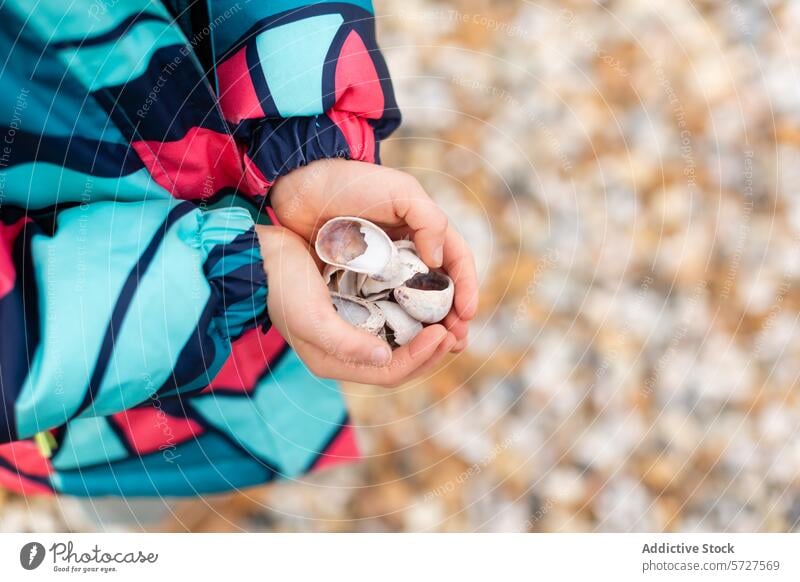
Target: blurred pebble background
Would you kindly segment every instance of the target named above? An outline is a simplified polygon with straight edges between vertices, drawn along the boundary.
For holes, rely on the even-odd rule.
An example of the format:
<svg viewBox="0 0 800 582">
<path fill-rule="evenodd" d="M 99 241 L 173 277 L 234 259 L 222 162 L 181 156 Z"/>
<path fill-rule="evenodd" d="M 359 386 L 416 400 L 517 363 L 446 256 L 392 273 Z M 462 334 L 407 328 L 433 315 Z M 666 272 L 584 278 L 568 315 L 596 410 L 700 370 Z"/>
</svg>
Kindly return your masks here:
<svg viewBox="0 0 800 582">
<path fill-rule="evenodd" d="M 568 2 L 378 0 L 380 37 L 406 121 L 384 148 L 384 163 L 415 173 L 474 248 L 482 283 L 481 307 L 468 351 L 451 359 L 434 375 L 393 391 L 357 386 L 345 386 L 366 458 L 362 463 L 317 474 L 305 480 L 171 505 L 172 515 L 131 529 L 214 531 L 781 531 L 800 530 L 800 327 L 798 323 L 800 250 L 800 2 L 773 0 L 620 0 Z M 3 531 L 95 529 L 72 500 L 20 499 L 0 491 Z M 129 529 L 108 521 L 103 529 Z"/>
</svg>

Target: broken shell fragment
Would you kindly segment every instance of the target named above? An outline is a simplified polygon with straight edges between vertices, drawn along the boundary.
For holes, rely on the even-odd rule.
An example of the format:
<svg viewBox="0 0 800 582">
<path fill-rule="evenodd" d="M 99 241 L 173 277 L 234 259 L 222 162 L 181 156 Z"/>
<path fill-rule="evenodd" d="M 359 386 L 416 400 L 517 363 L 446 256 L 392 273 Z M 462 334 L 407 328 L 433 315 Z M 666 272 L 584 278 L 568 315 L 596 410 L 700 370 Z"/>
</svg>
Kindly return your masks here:
<svg viewBox="0 0 800 582">
<path fill-rule="evenodd" d="M 388 299 L 392 294 L 393 289 L 387 289 L 377 293 L 363 296 L 364 300 L 371 302 L 376 302 L 382 300 Z"/>
<path fill-rule="evenodd" d="M 411 240 L 407 239 L 402 239 L 395 241 L 393 241 L 395 246 L 398 250 L 410 250 L 416 254 L 417 252 L 415 243 Z"/>
<path fill-rule="evenodd" d="M 394 290 L 394 298 L 407 313 L 417 320 L 424 323 L 435 323 L 444 319 L 452 306 L 454 294 L 454 286 L 452 280 L 445 275 L 434 271 L 426 273 L 419 273 Z"/>
<path fill-rule="evenodd" d="M 360 292 L 360 287 L 365 276 L 343 268 L 327 264 L 323 273 L 323 278 L 329 290 L 343 296 L 350 296 L 357 297 Z"/>
<path fill-rule="evenodd" d="M 365 330 L 374 335 L 378 335 L 383 328 L 385 321 L 385 317 L 382 311 L 375 304 L 356 297 L 339 295 L 339 293 L 331 293 L 332 302 L 339 316 L 352 325 Z"/>
<path fill-rule="evenodd" d="M 321 260 L 330 265 L 359 273 L 364 273 L 375 279 L 384 280 L 393 276 L 394 262 L 397 251 L 392 241 L 382 229 L 369 221 L 355 217 L 338 217 L 330 220 L 323 225 L 316 238 L 315 249 Z"/>
<path fill-rule="evenodd" d="M 360 292 L 365 296 L 371 296 L 400 286 L 416 274 L 419 273 L 426 273 L 430 270 L 411 248 L 401 248 L 395 243 L 398 249 L 397 253 L 394 259 L 393 275 L 388 280 L 382 281 L 369 277 L 365 280 Z"/>
<path fill-rule="evenodd" d="M 407 313 L 398 304 L 388 301 L 379 301 L 375 304 L 381 309 L 385 317 L 385 324 L 393 333 L 393 338 L 395 343 L 400 346 L 404 345 L 413 339 L 423 328 L 422 324 Z"/>
</svg>

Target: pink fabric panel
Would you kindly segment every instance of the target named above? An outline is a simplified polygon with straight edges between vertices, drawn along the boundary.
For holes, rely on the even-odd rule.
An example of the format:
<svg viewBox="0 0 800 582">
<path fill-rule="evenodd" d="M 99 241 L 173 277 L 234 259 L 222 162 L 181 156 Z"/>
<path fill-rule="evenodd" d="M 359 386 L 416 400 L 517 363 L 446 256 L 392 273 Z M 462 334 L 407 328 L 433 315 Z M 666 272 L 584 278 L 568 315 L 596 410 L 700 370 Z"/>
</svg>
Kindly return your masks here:
<svg viewBox="0 0 800 582">
<path fill-rule="evenodd" d="M 14 245 L 17 237 L 22 230 L 24 225 L 31 220 L 27 217 L 21 219 L 11 225 L 0 223 L 0 298 L 4 297 L 13 289 L 16 279 L 16 271 L 13 262 L 12 254 Z"/>
<path fill-rule="evenodd" d="M 49 460 L 43 457 L 39 449 L 33 441 L 29 440 L 16 441 L 0 445 L 0 458 L 14 465 L 27 474 L 38 477 L 46 477 L 51 474 L 52 470 Z"/>
<path fill-rule="evenodd" d="M 204 392 L 220 390 L 251 393 L 259 377 L 264 373 L 268 366 L 287 345 L 274 326 L 265 334 L 258 328 L 248 331 L 232 344 L 232 352 L 220 371 Z"/>
<path fill-rule="evenodd" d="M 33 441 L 26 440 L 24 441 L 16 441 L 0 445 L 0 458 L 14 466 L 26 474 L 37 477 L 47 477 L 53 472 L 49 460 L 42 456 L 38 448 Z M 52 494 L 52 489 L 47 485 L 31 480 L 20 474 L 0 467 L 0 487 L 10 489 L 23 495 Z"/>
<path fill-rule="evenodd" d="M 375 141 L 373 129 L 364 119 L 377 119 L 382 116 L 384 108 L 384 98 L 378 75 L 373 62 L 363 41 L 356 31 L 351 31 L 343 44 L 336 67 L 335 76 L 336 104 L 327 114 L 342 132 L 350 147 L 351 158 L 374 163 Z"/>
<path fill-rule="evenodd" d="M 141 454 L 147 454 L 166 448 L 170 448 L 204 433 L 200 424 L 189 418 L 175 418 L 154 407 L 132 409 L 113 415 L 112 419 L 124 434 L 127 441 L 135 451 Z"/>
<path fill-rule="evenodd" d="M 359 459 L 360 455 L 353 428 L 348 424 L 340 432 L 337 437 L 321 455 L 315 464 L 313 469 L 320 469 Z"/>
<path fill-rule="evenodd" d="M 246 194 L 257 195 L 266 193 L 267 183 L 258 183 L 257 175 L 245 172 L 243 164 L 243 153 L 232 136 L 207 129 L 197 127 L 192 129 L 180 140 L 169 142 L 144 141 L 132 142 L 133 147 L 157 183 L 179 198 L 193 200 L 206 198 L 225 187 L 237 188 Z"/>
<path fill-rule="evenodd" d="M 227 60 L 219 65 L 216 69 L 220 95 L 219 102 L 225 119 L 236 124 L 245 119 L 261 118 L 265 115 L 252 82 L 246 56 L 246 48 L 242 48 Z"/>
</svg>

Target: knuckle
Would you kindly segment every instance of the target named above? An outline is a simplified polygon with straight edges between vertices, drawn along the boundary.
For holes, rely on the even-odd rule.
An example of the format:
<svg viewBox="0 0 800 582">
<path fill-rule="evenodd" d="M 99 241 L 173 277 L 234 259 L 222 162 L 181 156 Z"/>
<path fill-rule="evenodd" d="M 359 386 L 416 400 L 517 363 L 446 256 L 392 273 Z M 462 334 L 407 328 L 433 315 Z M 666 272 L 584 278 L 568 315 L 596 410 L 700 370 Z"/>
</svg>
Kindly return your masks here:
<svg viewBox="0 0 800 582">
<path fill-rule="evenodd" d="M 435 224 L 435 228 L 438 233 L 443 234 L 447 231 L 449 224 L 448 218 L 444 212 L 437 208 L 438 212 L 435 213 L 433 220 Z"/>
</svg>

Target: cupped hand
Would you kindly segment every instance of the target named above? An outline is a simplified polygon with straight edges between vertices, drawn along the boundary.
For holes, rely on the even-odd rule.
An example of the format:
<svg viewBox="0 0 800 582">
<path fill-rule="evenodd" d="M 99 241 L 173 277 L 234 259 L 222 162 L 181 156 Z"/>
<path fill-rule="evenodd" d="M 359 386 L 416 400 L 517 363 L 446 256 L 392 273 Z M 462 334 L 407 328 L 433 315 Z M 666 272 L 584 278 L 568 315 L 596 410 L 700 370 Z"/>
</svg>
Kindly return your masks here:
<svg viewBox="0 0 800 582">
<path fill-rule="evenodd" d="M 397 385 L 431 369 L 454 347 L 458 340 L 441 325 L 429 325 L 408 344 L 393 351 L 385 341 L 349 324 L 336 313 L 324 281 L 304 239 L 284 228 L 276 226 L 256 226 L 269 286 L 268 309 L 273 324 L 314 374 L 320 377 L 387 386 Z"/>
<path fill-rule="evenodd" d="M 451 349 L 458 352 L 466 346 L 469 321 L 475 317 L 478 300 L 478 284 L 473 256 L 465 241 L 448 223 L 446 215 L 431 199 L 415 178 L 403 172 L 382 166 L 357 161 L 338 159 L 327 159 L 313 162 L 278 179 L 270 191 L 270 203 L 281 225 L 311 242 L 319 228 L 330 218 L 349 215 L 362 217 L 382 226 L 395 236 L 408 234 L 413 239 L 421 258 L 431 268 L 441 268 L 453 279 L 455 290 L 454 307 L 443 323 L 457 340 Z"/>
</svg>

